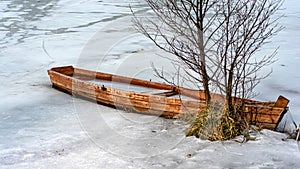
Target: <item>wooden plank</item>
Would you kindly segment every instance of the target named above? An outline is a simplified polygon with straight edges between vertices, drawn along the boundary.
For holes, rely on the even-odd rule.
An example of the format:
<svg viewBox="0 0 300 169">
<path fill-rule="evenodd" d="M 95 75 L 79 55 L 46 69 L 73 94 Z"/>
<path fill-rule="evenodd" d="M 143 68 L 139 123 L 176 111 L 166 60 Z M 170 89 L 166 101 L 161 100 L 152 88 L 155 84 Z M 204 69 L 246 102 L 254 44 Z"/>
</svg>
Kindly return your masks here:
<svg viewBox="0 0 300 169">
<path fill-rule="evenodd" d="M 275 104 L 275 107 L 279 107 L 283 108 L 287 107 L 287 106 L 289 102 L 289 100 L 284 97 L 280 95 L 277 100 Z"/>
<path fill-rule="evenodd" d="M 245 105 L 243 111 L 247 113 L 258 113 L 263 114 L 274 115 L 279 116 L 283 110 L 284 108 L 273 107 L 267 106 L 261 106 L 249 105 Z"/>
<path fill-rule="evenodd" d="M 59 67 L 53 68 L 48 71 L 49 73 L 49 71 L 58 72 L 65 75 L 70 76 L 72 76 L 74 72 L 74 70 L 73 66 L 66 66 L 64 67 Z"/>
<path fill-rule="evenodd" d="M 277 124 L 278 119 L 279 117 L 277 116 L 265 114 L 254 114 L 256 113 L 250 114 L 252 113 L 247 113 L 246 116 L 247 120 L 251 122 L 255 121 L 257 122 L 268 123 Z"/>
</svg>

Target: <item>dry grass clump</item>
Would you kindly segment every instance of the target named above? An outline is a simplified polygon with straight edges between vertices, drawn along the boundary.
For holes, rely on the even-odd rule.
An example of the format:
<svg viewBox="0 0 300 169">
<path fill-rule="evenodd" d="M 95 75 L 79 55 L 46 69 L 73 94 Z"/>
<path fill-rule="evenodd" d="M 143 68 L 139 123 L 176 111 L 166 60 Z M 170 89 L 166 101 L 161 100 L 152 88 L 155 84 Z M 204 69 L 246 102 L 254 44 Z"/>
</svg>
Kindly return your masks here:
<svg viewBox="0 0 300 169">
<path fill-rule="evenodd" d="M 186 136 L 196 136 L 197 138 L 206 139 L 214 141 L 217 140 L 226 140 L 231 139 L 237 136 L 242 134 L 242 133 L 248 126 L 247 122 L 245 121 L 243 117 L 243 113 L 237 109 L 233 112 L 229 112 L 224 106 L 214 104 L 214 105 L 209 108 L 209 109 L 201 111 L 197 116 L 191 126 L 188 130 L 186 134 Z"/>
</svg>

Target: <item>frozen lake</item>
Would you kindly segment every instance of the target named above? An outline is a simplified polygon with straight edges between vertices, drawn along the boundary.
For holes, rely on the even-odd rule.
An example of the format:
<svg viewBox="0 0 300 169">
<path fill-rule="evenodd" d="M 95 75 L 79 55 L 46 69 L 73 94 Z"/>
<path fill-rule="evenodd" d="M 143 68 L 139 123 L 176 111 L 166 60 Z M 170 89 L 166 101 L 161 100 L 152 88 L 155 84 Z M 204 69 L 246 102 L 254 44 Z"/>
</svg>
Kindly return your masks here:
<svg viewBox="0 0 300 169">
<path fill-rule="evenodd" d="M 197 166 L 219 168 L 242 168 L 246 166 L 250 168 L 272 168 L 277 167 L 297 168 L 300 164 L 300 153 L 295 142 L 282 142 L 281 138 L 286 135 L 265 131 L 259 137 L 259 141 L 240 145 L 234 142 L 215 142 L 203 141 L 193 138 L 184 138 L 185 125 L 178 121 L 161 119 L 156 117 L 136 115 L 130 113 L 124 114 L 117 110 L 112 109 L 83 100 L 72 97 L 56 90 L 52 89 L 47 73 L 48 69 L 55 66 L 71 65 L 141 78 L 156 80 L 149 72 L 151 68 L 150 61 L 156 62 L 158 66 L 167 64 L 157 56 L 158 50 L 140 35 L 134 33 L 129 17 L 130 13 L 129 4 L 136 11 L 144 12 L 146 7 L 142 0 L 101 0 L 97 1 L 87 0 L 0 0 L 0 7 L 0 99 L 0 168 L 177 168 L 193 168 Z M 300 77 L 299 73 L 300 57 L 299 41 L 300 33 L 300 7 L 296 0 L 289 0 L 284 3 L 285 16 L 280 23 L 286 28 L 267 45 L 265 51 L 281 46 L 277 55 L 278 61 L 270 67 L 273 71 L 272 75 L 258 86 L 257 90 L 260 94 L 257 98 L 263 100 L 275 100 L 280 94 L 290 99 L 290 109 L 289 114 L 299 125 L 300 121 Z"/>
</svg>

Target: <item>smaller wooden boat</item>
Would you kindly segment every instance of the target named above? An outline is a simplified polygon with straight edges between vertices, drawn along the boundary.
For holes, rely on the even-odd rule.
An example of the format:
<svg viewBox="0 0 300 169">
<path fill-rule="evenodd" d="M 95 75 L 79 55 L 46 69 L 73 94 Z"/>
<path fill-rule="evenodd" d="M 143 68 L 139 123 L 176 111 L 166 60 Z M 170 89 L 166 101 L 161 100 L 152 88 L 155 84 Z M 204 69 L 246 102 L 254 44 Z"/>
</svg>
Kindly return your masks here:
<svg viewBox="0 0 300 169">
<path fill-rule="evenodd" d="M 63 67 L 56 67 L 49 70 L 48 71 L 53 87 L 63 91 L 97 101 L 99 103 L 119 108 L 132 110 L 135 112 L 161 116 L 167 118 L 174 118 L 185 117 L 189 115 L 198 113 L 206 107 L 205 102 L 205 96 L 202 90 L 195 90 L 154 82 L 132 78 L 87 70 L 82 69 L 71 66 L 65 66 Z M 252 100 L 235 98 L 240 102 L 244 102 L 244 106 L 243 110 L 249 123 L 260 126 L 260 127 L 275 130 L 284 115 L 287 111 L 287 107 L 289 100 L 282 96 L 279 96 L 276 102 L 263 102 Z M 212 94 L 212 98 L 215 100 L 222 100 L 224 96 L 217 94 Z"/>
</svg>

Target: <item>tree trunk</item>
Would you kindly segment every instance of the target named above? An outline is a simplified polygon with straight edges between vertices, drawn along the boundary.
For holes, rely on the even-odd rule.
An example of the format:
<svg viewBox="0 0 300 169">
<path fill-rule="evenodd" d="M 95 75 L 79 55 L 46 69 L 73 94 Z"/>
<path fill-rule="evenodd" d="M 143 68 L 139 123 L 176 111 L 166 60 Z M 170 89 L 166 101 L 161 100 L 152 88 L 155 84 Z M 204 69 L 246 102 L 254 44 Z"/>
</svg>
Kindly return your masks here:
<svg viewBox="0 0 300 169">
<path fill-rule="evenodd" d="M 206 67 L 205 54 L 204 47 L 203 32 L 200 30 L 198 30 L 198 44 L 200 52 L 200 66 L 202 77 L 202 82 L 204 90 L 205 95 L 205 99 L 207 108 L 211 107 L 210 106 L 211 98 L 209 87 L 209 77 L 207 73 Z"/>
<path fill-rule="evenodd" d="M 227 85 L 226 90 L 226 107 L 229 112 L 232 113 L 234 112 L 234 110 L 232 98 L 232 87 L 233 83 L 232 85 L 233 77 L 233 70 L 230 70 L 229 73 Z"/>
</svg>

